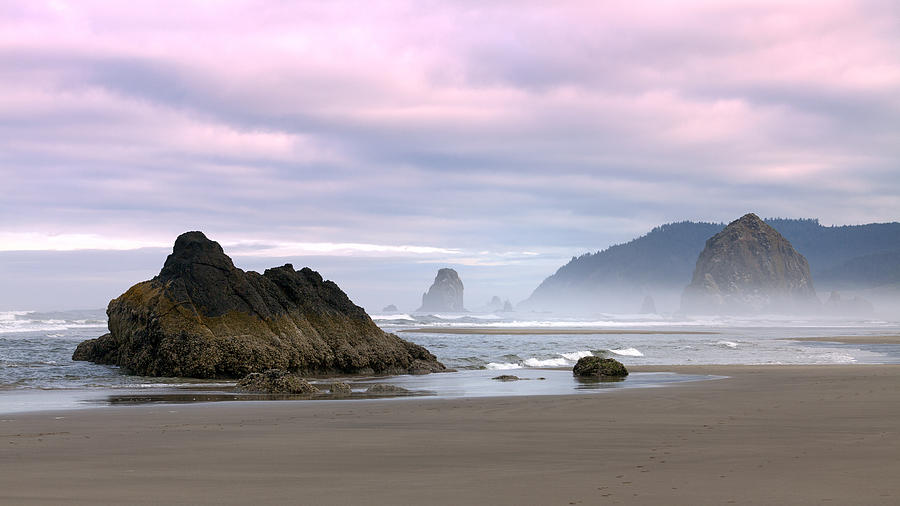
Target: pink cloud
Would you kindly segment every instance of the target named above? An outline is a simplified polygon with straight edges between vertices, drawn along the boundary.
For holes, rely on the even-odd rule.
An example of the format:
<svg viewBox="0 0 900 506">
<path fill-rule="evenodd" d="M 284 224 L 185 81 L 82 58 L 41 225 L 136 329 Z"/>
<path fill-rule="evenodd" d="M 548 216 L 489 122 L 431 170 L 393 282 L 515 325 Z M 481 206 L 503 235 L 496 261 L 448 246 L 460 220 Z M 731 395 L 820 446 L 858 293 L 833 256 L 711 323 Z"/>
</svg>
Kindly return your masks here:
<svg viewBox="0 0 900 506">
<path fill-rule="evenodd" d="M 706 186 L 775 185 L 790 189 L 816 187 L 850 196 L 898 185 L 891 171 L 900 155 L 900 61 L 897 57 L 900 17 L 895 3 L 851 1 L 515 2 L 167 2 L 135 3 L 57 0 L 8 2 L 0 7 L 0 115 L 16 126 L 2 131 L 0 170 L 28 170 L 37 174 L 94 171 L 119 174 L 101 200 L 118 191 L 160 192 L 163 202 L 179 201 L 203 175 L 222 174 L 209 199 L 250 197 L 249 216 L 268 195 L 293 216 L 311 216 L 322 204 L 291 200 L 307 188 L 347 205 L 384 197 L 366 209 L 341 210 L 344 222 L 311 232 L 335 235 L 386 209 L 403 217 L 385 217 L 383 230 L 353 229 L 358 234 L 395 233 L 402 244 L 418 233 L 402 223 L 464 229 L 467 217 L 421 216 L 411 203 L 439 187 L 445 172 L 519 174 L 523 187 L 494 180 L 491 194 L 527 203 L 549 228 L 567 220 L 585 228 L 594 214 L 549 219 L 586 187 L 608 200 L 635 193 L 629 212 L 651 200 L 672 202 L 703 193 Z M 894 199 L 872 197 L 861 214 L 890 218 Z M 810 201 L 803 209 L 816 214 L 847 212 Z M 541 200 L 551 170 L 552 187 L 560 201 Z M 496 204 L 488 201 L 472 206 L 477 218 Z M 155 185 L 144 185 L 147 164 L 156 172 Z M 332 235 L 308 240 L 348 242 Z M 198 201 L 198 209 L 216 208 L 213 203 Z"/>
</svg>

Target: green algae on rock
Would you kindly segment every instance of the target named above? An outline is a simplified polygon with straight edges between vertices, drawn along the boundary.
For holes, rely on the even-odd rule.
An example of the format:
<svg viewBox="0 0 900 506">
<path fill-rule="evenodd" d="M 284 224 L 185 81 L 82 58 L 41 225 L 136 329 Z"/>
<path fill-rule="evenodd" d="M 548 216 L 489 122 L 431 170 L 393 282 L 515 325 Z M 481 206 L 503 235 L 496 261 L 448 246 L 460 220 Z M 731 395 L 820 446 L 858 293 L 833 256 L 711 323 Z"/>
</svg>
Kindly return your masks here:
<svg viewBox="0 0 900 506">
<path fill-rule="evenodd" d="M 160 273 L 153 279 L 136 284 L 119 297 L 111 301 L 107 309 L 109 333 L 78 345 L 72 359 L 120 366 L 130 373 L 149 376 L 172 376 L 206 378 L 241 378 L 252 372 L 280 369 L 300 374 L 390 374 L 438 372 L 447 370 L 427 349 L 383 331 L 333 281 L 326 281 L 316 272 L 306 267 L 298 271 L 289 264 L 259 273 L 236 268 L 217 242 L 209 240 L 202 232 L 188 232 L 179 236 Z"/>
<path fill-rule="evenodd" d="M 320 390 L 299 376 L 280 369 L 271 369 L 263 372 L 256 372 L 248 374 L 237 383 L 237 389 L 243 391 L 257 393 L 286 394 L 315 394 L 320 393 Z"/>
<path fill-rule="evenodd" d="M 615 359 L 592 356 L 579 358 L 573 369 L 573 375 L 580 377 L 626 377 L 629 373 L 623 364 Z"/>
</svg>

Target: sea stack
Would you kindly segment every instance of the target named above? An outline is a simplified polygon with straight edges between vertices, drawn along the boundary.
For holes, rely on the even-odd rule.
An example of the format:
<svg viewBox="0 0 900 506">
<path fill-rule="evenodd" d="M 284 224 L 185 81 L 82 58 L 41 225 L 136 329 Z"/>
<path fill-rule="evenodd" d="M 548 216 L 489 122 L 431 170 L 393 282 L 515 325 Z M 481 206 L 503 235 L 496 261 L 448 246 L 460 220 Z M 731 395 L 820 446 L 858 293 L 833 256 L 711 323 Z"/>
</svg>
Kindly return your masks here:
<svg viewBox="0 0 900 506">
<path fill-rule="evenodd" d="M 207 378 L 241 378 L 250 373 L 278 369 L 301 374 L 325 374 L 418 373 L 442 371 L 446 368 L 424 347 L 405 341 L 378 328 L 361 307 L 355 305 L 337 285 L 307 267 L 297 271 L 289 264 L 259 273 L 237 269 L 218 243 L 208 239 L 202 232 L 189 232 L 179 236 L 160 273 L 153 279 L 136 284 L 121 296 L 111 301 L 107 309 L 109 333 L 78 345 L 72 359 L 120 366 L 132 374 L 151 376 L 173 376 Z"/>
<path fill-rule="evenodd" d="M 657 312 L 654 300 L 652 296 L 648 295 L 644 297 L 640 310 L 640 314 L 656 314 Z"/>
<path fill-rule="evenodd" d="M 433 283 L 426 293 L 423 294 L 422 301 L 422 306 L 416 311 L 423 312 L 441 311 L 450 312 L 466 312 L 463 303 L 463 296 L 464 286 L 457 273 L 454 269 L 446 268 L 440 268 Z"/>
<path fill-rule="evenodd" d="M 739 314 L 808 312 L 819 307 L 807 261 L 784 237 L 754 214 L 750 213 L 731 223 L 723 230 L 708 240 L 697 261 L 692 280 L 682 295 L 682 311 L 688 312 L 718 314 Z"/>
</svg>

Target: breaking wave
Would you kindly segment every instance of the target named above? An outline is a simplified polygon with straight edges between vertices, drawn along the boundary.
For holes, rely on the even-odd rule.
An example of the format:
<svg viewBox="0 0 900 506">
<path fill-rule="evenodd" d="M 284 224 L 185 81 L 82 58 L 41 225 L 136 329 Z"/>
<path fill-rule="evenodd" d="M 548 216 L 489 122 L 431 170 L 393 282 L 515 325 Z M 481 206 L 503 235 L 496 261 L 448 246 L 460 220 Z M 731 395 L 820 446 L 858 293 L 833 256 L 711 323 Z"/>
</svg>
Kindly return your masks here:
<svg viewBox="0 0 900 506">
<path fill-rule="evenodd" d="M 615 349 L 610 349 L 609 352 L 622 356 L 641 357 L 645 355 L 636 348 L 630 347 L 629 348 Z"/>
</svg>

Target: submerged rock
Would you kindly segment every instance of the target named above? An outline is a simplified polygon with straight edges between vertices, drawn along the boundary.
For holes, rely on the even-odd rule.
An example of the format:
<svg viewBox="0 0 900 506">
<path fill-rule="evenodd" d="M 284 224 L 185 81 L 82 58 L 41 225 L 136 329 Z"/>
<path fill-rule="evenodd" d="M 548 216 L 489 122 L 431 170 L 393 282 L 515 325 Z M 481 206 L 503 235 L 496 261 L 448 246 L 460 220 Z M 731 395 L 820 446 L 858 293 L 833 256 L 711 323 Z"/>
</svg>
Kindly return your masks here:
<svg viewBox="0 0 900 506">
<path fill-rule="evenodd" d="M 573 375 L 581 377 L 626 377 L 629 373 L 623 364 L 615 359 L 592 356 L 579 358 L 573 369 Z"/>
<path fill-rule="evenodd" d="M 522 379 L 517 376 L 513 375 L 501 375 L 496 377 L 490 378 L 493 380 L 504 381 L 517 381 Z"/>
<path fill-rule="evenodd" d="M 442 371 L 446 368 L 425 348 L 383 331 L 331 281 L 326 281 L 316 272 L 306 267 L 298 271 L 289 264 L 259 273 L 237 269 L 218 243 L 210 240 L 201 232 L 189 232 L 179 236 L 160 273 L 153 279 L 136 284 L 108 305 L 109 333 L 78 345 L 72 359 L 120 366 L 131 373 L 148 376 L 173 376 L 207 378 L 241 378 L 252 372 L 280 369 L 302 374 L 417 373 Z"/>
<path fill-rule="evenodd" d="M 698 259 L 691 283 L 685 290 L 682 297 L 682 311 L 691 312 L 727 314 L 806 312 L 819 307 L 807 261 L 782 235 L 755 215 L 751 213 L 731 223 L 723 230 L 708 240 Z"/>
<path fill-rule="evenodd" d="M 237 389 L 248 392 L 280 394 L 311 394 L 320 393 L 319 389 L 312 385 L 307 381 L 294 374 L 278 369 L 273 369 L 262 372 L 256 372 L 248 374 L 237 383 Z"/>
<path fill-rule="evenodd" d="M 464 288 L 463 284 L 455 270 L 448 268 L 443 268 L 439 270 L 433 283 L 427 292 L 422 296 L 422 305 L 417 311 L 422 312 L 435 311 L 458 312 L 462 312 L 466 311 L 463 304 L 463 296 Z"/>
<path fill-rule="evenodd" d="M 365 393 L 374 394 L 390 394 L 405 393 L 409 393 L 409 390 L 395 385 L 387 384 L 383 384 L 379 383 L 372 386 L 367 389 Z"/>
</svg>

